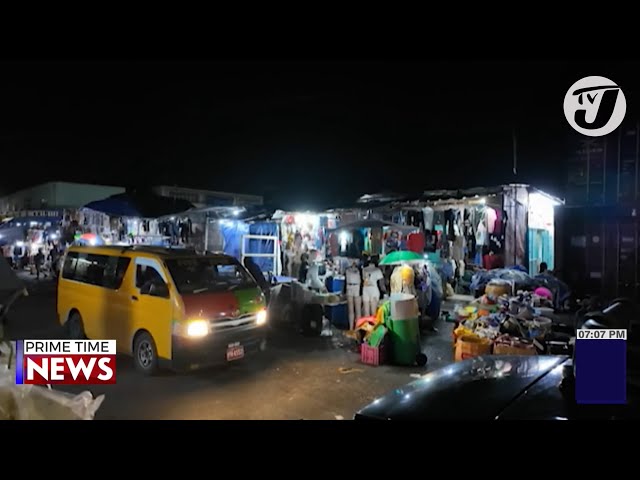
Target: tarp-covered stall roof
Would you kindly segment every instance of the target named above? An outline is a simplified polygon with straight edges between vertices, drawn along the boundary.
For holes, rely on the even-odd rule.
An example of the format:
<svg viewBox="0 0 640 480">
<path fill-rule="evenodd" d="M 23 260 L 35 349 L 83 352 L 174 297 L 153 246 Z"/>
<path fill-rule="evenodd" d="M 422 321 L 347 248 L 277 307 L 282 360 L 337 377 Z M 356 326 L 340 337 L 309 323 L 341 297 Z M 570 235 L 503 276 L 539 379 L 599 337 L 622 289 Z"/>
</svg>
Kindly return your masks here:
<svg viewBox="0 0 640 480">
<path fill-rule="evenodd" d="M 247 222 L 266 220 L 270 219 L 273 215 L 273 211 L 261 206 L 214 206 L 212 207 L 192 208 L 181 213 L 186 215 L 193 214 L 201 214 L 211 219 L 222 219 L 239 220 Z"/>
<path fill-rule="evenodd" d="M 139 194 L 133 193 L 125 193 L 111 196 L 105 199 L 91 202 L 83 207 L 89 209 L 109 215 L 121 217 L 156 218 L 168 215 L 181 213 L 193 208 L 193 205 L 189 202 L 184 200 L 165 197 L 150 193 Z"/>
</svg>

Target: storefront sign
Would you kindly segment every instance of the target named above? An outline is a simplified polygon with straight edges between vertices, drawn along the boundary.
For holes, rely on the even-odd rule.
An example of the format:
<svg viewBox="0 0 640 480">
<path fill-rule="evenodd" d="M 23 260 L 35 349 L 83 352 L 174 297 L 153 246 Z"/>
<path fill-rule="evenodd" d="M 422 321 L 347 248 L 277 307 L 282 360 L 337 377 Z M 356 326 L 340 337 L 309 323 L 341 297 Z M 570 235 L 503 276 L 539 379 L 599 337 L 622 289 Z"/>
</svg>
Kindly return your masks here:
<svg viewBox="0 0 640 480">
<path fill-rule="evenodd" d="M 17 217 L 62 217 L 62 210 L 25 210 L 27 211 L 22 211 L 15 215 Z"/>
</svg>

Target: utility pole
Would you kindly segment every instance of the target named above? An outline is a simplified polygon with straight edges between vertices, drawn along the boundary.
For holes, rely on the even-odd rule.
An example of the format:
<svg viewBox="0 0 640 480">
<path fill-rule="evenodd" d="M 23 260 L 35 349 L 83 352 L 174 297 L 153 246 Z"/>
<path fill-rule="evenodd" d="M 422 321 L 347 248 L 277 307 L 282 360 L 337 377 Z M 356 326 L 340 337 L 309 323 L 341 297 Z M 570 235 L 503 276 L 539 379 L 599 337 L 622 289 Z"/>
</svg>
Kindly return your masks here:
<svg viewBox="0 0 640 480">
<path fill-rule="evenodd" d="M 512 132 L 513 148 L 513 175 L 517 177 L 517 142 L 515 128 L 514 128 Z"/>
</svg>

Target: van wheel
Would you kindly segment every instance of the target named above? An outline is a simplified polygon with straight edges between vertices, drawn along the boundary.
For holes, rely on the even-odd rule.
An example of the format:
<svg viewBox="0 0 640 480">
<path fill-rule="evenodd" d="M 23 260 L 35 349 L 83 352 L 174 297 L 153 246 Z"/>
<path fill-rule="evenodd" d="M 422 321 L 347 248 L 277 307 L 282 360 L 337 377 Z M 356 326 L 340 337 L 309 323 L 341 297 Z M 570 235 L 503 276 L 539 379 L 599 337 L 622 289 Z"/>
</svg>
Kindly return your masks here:
<svg viewBox="0 0 640 480">
<path fill-rule="evenodd" d="M 133 353 L 135 368 L 140 372 L 146 375 L 152 375 L 156 373 L 158 369 L 158 365 L 157 350 L 153 339 L 150 334 L 146 332 L 142 332 L 135 338 Z"/>
<path fill-rule="evenodd" d="M 81 340 L 87 338 L 84 329 L 82 318 L 78 312 L 73 312 L 69 317 L 65 325 L 67 332 L 69 338 L 73 340 Z"/>
</svg>

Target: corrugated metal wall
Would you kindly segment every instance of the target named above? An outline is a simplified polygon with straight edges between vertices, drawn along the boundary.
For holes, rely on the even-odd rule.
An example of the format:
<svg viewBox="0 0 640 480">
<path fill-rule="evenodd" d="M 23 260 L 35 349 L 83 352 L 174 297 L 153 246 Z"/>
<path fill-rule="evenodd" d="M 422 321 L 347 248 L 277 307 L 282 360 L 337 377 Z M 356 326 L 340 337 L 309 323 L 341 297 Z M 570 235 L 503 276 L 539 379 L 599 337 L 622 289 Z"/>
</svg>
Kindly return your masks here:
<svg viewBox="0 0 640 480">
<path fill-rule="evenodd" d="M 577 292 L 603 295 L 609 298 L 624 296 L 640 301 L 640 260 L 638 252 L 640 201 L 640 123 L 629 121 L 607 137 L 592 139 L 584 137 L 576 142 L 577 147 L 569 163 L 569 173 L 567 193 L 567 206 L 556 210 L 556 225 L 557 237 L 556 250 L 560 252 L 562 276 Z"/>
<path fill-rule="evenodd" d="M 563 266 L 560 274 L 578 295 L 597 294 L 610 298 L 625 296 L 640 302 L 640 260 L 638 239 L 640 231 L 636 208 L 622 207 L 566 207 L 559 210 L 556 219 L 562 231 L 559 248 L 563 250 Z"/>
<path fill-rule="evenodd" d="M 576 140 L 574 153 L 569 160 L 566 199 L 568 205 L 580 206 L 593 205 L 612 205 L 629 203 L 639 200 L 639 192 L 640 170 L 639 165 L 640 143 L 640 125 L 636 122 L 623 125 L 613 133 L 601 138 L 591 138 L 583 137 Z"/>
</svg>

